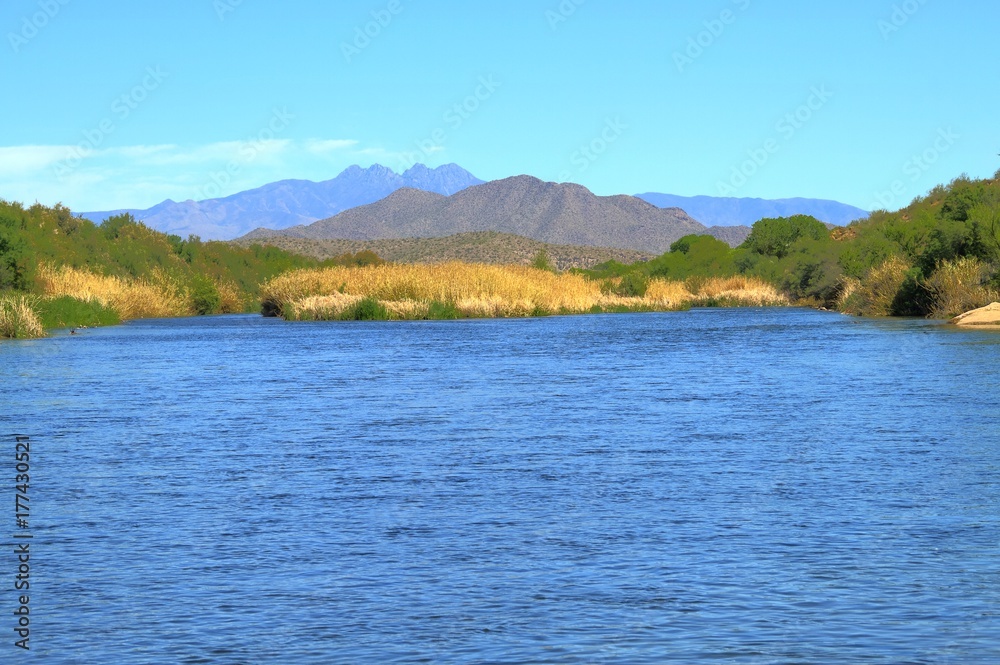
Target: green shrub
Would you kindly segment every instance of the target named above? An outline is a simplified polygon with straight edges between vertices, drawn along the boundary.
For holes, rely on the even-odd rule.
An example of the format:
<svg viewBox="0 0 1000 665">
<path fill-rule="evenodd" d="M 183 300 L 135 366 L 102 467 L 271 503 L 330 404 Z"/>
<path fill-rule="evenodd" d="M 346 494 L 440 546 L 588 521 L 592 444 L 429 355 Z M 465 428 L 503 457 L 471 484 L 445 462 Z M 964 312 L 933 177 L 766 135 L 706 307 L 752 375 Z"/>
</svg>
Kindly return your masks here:
<svg viewBox="0 0 1000 665">
<path fill-rule="evenodd" d="M 736 273 L 735 254 L 729 245 L 710 236 L 687 235 L 672 243 L 669 252 L 649 261 L 642 267 L 642 271 L 650 276 L 668 279 L 684 279 L 690 275 L 711 276 L 728 276 Z"/>
<path fill-rule="evenodd" d="M 462 318 L 461 314 L 453 303 L 437 301 L 432 301 L 429 305 L 426 318 L 432 320 L 453 320 Z"/>
<path fill-rule="evenodd" d="M 907 271 L 892 304 L 891 311 L 891 316 L 924 316 L 930 309 L 930 300 L 928 291 L 924 282 L 923 273 L 920 268 L 916 267 Z"/>
<path fill-rule="evenodd" d="M 617 295 L 625 297 L 644 297 L 649 287 L 649 278 L 638 272 L 631 272 L 622 277 L 621 281 L 616 290 Z"/>
<path fill-rule="evenodd" d="M 0 289 L 27 290 L 32 280 L 31 272 L 35 261 L 25 237 L 25 229 L 29 227 L 26 213 L 19 204 L 9 204 L 0 200 L 0 251 Z"/>
<path fill-rule="evenodd" d="M 373 298 L 365 298 L 354 305 L 348 308 L 341 314 L 340 319 L 350 321 L 385 321 L 391 319 L 388 310 L 379 302 Z"/>
<path fill-rule="evenodd" d="M 60 328 L 90 327 L 116 325 L 121 322 L 119 315 L 112 309 L 94 300 L 86 301 L 67 296 L 55 298 L 49 298 L 40 300 L 36 308 L 39 317 L 45 329 Z"/>
<path fill-rule="evenodd" d="M 221 296 L 217 286 L 211 279 L 197 274 L 192 280 L 191 285 L 191 295 L 192 305 L 196 313 L 200 315 L 209 315 L 217 312 L 221 304 Z"/>
<path fill-rule="evenodd" d="M 100 227 L 108 240 L 115 240 L 122 236 L 128 227 L 136 226 L 138 223 L 130 213 L 124 213 L 107 218 Z"/>
<path fill-rule="evenodd" d="M 543 247 L 543 248 L 539 250 L 532 262 L 532 266 L 537 269 L 547 271 L 554 272 L 555 268 L 550 259 L 547 249 Z"/>
<path fill-rule="evenodd" d="M 533 309 L 530 315 L 532 317 L 544 317 L 551 316 L 552 312 L 540 305 L 536 305 Z"/>
</svg>

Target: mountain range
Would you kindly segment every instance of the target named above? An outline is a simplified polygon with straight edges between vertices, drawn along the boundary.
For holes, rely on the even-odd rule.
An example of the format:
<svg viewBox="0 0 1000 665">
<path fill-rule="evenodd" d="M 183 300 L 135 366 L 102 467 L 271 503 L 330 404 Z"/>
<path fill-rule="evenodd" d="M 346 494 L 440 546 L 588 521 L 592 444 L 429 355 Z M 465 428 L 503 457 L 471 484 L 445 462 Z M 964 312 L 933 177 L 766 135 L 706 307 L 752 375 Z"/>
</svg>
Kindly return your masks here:
<svg viewBox="0 0 1000 665">
<path fill-rule="evenodd" d="M 810 215 L 821 221 L 838 226 L 846 225 L 855 220 L 868 217 L 869 212 L 856 207 L 830 200 L 798 198 L 768 200 L 756 198 L 730 198 L 703 196 L 687 197 L 656 193 L 645 193 L 636 196 L 658 207 L 679 207 L 703 223 L 718 226 L 751 226 L 760 219 L 786 217 L 797 215 Z"/>
<path fill-rule="evenodd" d="M 625 195 L 600 197 L 580 185 L 546 182 L 530 176 L 517 176 L 468 188 L 450 196 L 412 189 L 402 189 L 375 203 L 348 210 L 326 220 L 280 230 L 257 229 L 244 240 L 261 239 L 276 235 L 313 239 L 374 240 L 378 239 L 439 237 L 471 232 L 494 231 L 521 236 L 548 243 L 636 250 L 658 254 L 668 251 L 671 244 L 684 235 L 707 233 L 707 228 L 679 208 L 659 208 L 640 199 Z"/>
<path fill-rule="evenodd" d="M 149 209 L 129 209 L 81 213 L 83 217 L 99 223 L 111 215 L 128 212 L 155 230 L 184 237 L 192 234 L 214 240 L 231 240 L 261 226 L 279 229 L 327 218 L 345 210 L 377 201 L 402 188 L 411 188 L 448 195 L 483 182 L 457 165 L 451 164 L 431 169 L 419 163 L 400 175 L 385 167 L 377 164 L 366 169 L 356 166 L 350 167 L 331 180 L 316 182 L 305 180 L 284 180 L 222 198 L 197 201 L 176 202 L 169 199 Z"/>
<path fill-rule="evenodd" d="M 219 199 L 177 202 L 170 199 L 148 209 L 124 209 L 81 214 L 96 222 L 126 211 L 156 230 L 182 236 L 197 235 L 207 240 L 229 240 L 240 237 L 261 238 L 279 233 L 295 237 L 315 237 L 362 240 L 414 237 L 440 237 L 454 233 L 489 231 L 517 234 L 550 243 L 585 244 L 657 252 L 680 231 L 708 233 L 734 246 L 746 239 L 750 225 L 762 218 L 807 214 L 837 226 L 867 215 L 866 211 L 834 201 L 801 198 L 773 200 L 743 198 L 687 197 L 656 193 L 627 196 L 598 197 L 579 185 L 546 183 L 526 175 L 486 183 L 455 163 L 433 168 L 418 164 L 401 174 L 377 164 L 365 169 L 354 165 L 328 181 L 284 180 Z"/>
</svg>

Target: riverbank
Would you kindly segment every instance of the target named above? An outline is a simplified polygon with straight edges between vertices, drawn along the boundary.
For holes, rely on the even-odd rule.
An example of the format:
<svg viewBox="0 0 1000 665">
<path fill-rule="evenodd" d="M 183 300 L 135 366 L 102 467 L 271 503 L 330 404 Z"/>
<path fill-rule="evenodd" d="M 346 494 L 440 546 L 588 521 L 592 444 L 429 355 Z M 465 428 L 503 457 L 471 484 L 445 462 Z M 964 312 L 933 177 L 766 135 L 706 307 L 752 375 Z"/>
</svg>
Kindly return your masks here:
<svg viewBox="0 0 1000 665">
<path fill-rule="evenodd" d="M 410 320 L 535 317 L 539 316 L 688 310 L 693 307 L 752 307 L 792 305 L 790 299 L 762 279 L 743 276 L 679 280 L 637 279 L 634 274 L 597 280 L 578 273 L 561 273 L 535 268 L 453 262 L 437 264 L 394 264 L 297 270 L 284 273 L 261 285 L 261 314 L 293 321 L 370 320 Z M 50 329 L 114 325 L 127 320 L 150 318 L 180 318 L 199 314 L 195 294 L 165 279 L 158 282 L 104 277 L 66 267 L 57 269 L 41 267 L 38 275 L 42 295 L 11 293 L 0 295 L 0 338 L 40 338 Z M 960 325 L 1000 328 L 1000 305 L 996 304 L 950 321 Z M 249 310 L 234 294 L 217 307 L 223 314 Z"/>
</svg>

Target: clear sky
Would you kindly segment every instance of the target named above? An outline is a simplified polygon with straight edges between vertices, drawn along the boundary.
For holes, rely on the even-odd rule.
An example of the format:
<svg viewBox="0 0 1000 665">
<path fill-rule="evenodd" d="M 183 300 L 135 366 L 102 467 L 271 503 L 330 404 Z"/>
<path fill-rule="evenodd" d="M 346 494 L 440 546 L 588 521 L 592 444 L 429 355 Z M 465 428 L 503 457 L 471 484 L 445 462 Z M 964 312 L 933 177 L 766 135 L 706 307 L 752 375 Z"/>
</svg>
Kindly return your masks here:
<svg viewBox="0 0 1000 665">
<path fill-rule="evenodd" d="M 848 0 L 815 3 L 798 0 L 714 0 L 703 2 L 624 0 L 511 0 L 496 2 L 432 0 L 5 0 L 0 8 L 0 74 L 5 94 L 0 107 L 0 198 L 49 204 L 61 201 L 77 211 L 150 206 L 165 199 L 211 198 L 287 178 L 327 180 L 351 164 L 383 164 L 399 172 L 416 160 L 434 166 L 454 161 L 485 180 L 526 173 L 548 180 L 579 182 L 599 194 L 655 192 L 780 198 L 798 196 L 835 199 L 864 208 L 897 207 L 964 172 L 975 177 L 992 176 L 1000 165 L 1000 5 L 992 0 Z"/>
</svg>

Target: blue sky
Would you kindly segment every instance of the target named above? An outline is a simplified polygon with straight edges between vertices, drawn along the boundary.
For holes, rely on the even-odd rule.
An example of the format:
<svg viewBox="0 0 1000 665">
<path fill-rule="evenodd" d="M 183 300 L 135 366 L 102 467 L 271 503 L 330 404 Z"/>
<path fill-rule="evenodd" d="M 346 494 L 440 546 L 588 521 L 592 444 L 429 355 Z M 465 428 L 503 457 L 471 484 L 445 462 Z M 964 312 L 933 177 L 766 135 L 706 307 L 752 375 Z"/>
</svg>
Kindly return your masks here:
<svg viewBox="0 0 1000 665">
<path fill-rule="evenodd" d="M 485 180 L 526 173 L 548 180 L 579 182 L 599 194 L 657 192 L 778 198 L 798 196 L 835 199 L 862 207 L 897 207 L 964 172 L 975 177 L 991 176 L 1000 166 L 1000 39 L 1000 4 L 985 0 L 849 0 L 821 3 L 781 0 L 714 0 L 707 2 L 575 0 L 509 0 L 499 3 L 417 0 L 327 1 L 309 0 L 6 0 L 0 10 L 0 64 L 6 96 L 0 107 L 0 198 L 49 204 L 60 201 L 78 211 L 150 206 L 160 201 L 211 198 L 286 178 L 329 179 L 351 164 L 380 163 L 399 171 L 417 160 L 432 166 L 455 161 Z"/>
</svg>

